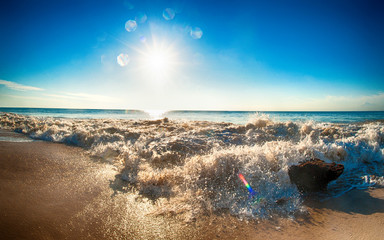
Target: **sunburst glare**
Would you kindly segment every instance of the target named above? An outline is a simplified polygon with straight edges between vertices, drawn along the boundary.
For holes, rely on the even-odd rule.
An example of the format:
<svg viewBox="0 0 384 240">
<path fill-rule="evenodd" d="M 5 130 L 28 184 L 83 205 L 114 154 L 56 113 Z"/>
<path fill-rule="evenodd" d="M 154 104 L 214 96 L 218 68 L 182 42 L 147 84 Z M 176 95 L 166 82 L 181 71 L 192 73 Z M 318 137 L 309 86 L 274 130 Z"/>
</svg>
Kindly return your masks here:
<svg viewBox="0 0 384 240">
<path fill-rule="evenodd" d="M 145 60 L 148 68 L 157 73 L 165 73 L 168 69 L 170 67 L 171 61 L 170 57 L 171 57 L 167 52 L 160 49 L 152 52 L 147 55 Z"/>
<path fill-rule="evenodd" d="M 178 55 L 171 44 L 167 45 L 164 41 L 159 45 L 154 39 L 152 46 L 146 44 L 146 51 L 140 51 L 142 61 L 141 62 L 143 73 L 152 80 L 159 82 L 164 82 L 171 77 L 172 73 L 176 71 L 180 62 L 177 57 Z"/>
</svg>

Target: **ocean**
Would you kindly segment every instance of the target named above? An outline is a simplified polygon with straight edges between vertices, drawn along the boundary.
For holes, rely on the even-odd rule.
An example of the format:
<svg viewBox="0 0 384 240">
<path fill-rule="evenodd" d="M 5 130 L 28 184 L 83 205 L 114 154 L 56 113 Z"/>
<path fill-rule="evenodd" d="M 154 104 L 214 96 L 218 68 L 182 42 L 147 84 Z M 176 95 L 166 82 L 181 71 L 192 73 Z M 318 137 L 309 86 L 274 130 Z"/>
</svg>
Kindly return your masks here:
<svg viewBox="0 0 384 240">
<path fill-rule="evenodd" d="M 119 176 L 130 189 L 144 198 L 152 200 L 156 210 L 152 214 L 179 214 L 188 222 L 200 216 L 217 212 L 227 212 L 240 218 L 262 219 L 271 218 L 277 215 L 290 218 L 305 210 L 303 203 L 305 196 L 289 181 L 288 170 L 290 166 L 313 158 L 343 164 L 345 168 L 344 173 L 336 180 L 329 184 L 328 191 L 314 196 L 320 200 L 336 197 L 356 188 L 363 189 L 384 186 L 384 112 L 247 112 L 225 111 L 167 111 L 47 109 L 16 108 L 0 108 L 0 128 L 21 133 L 33 140 L 56 142 L 81 147 L 96 159 L 112 164 L 120 171 Z M 243 175 L 256 194 L 251 197 L 239 176 L 239 172 Z"/>
<path fill-rule="evenodd" d="M 211 121 L 214 122 L 227 122 L 237 124 L 245 124 L 256 114 L 265 114 L 271 119 L 284 122 L 289 121 L 311 121 L 337 123 L 350 123 L 384 119 L 384 111 L 344 112 L 315 112 L 269 111 L 181 111 L 151 110 L 132 110 L 110 109 L 72 109 L 50 108 L 0 108 L 0 112 L 6 112 L 41 117 L 68 118 L 91 119 L 100 119 L 104 118 L 117 119 L 127 119 L 142 120 L 157 119 L 166 117 L 170 119 L 179 120 Z"/>
</svg>

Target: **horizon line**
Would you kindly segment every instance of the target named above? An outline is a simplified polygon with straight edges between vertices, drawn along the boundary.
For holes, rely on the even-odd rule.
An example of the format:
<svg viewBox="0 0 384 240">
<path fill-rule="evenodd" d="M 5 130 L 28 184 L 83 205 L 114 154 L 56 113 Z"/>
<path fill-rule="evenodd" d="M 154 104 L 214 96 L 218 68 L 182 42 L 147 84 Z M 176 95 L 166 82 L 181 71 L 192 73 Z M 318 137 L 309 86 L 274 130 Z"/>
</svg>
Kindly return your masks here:
<svg viewBox="0 0 384 240">
<path fill-rule="evenodd" d="M 109 110 L 132 111 L 154 111 L 175 112 L 179 111 L 200 112 L 384 112 L 384 110 L 216 110 L 210 110 L 186 109 L 182 110 L 178 109 L 166 109 L 168 110 L 160 109 L 139 109 L 117 108 L 79 108 L 47 107 L 4 107 L 0 106 L 0 108 L 7 109 L 13 109 L 11 108 L 18 109 L 58 109 L 67 110 L 65 109 L 72 110 Z"/>
</svg>

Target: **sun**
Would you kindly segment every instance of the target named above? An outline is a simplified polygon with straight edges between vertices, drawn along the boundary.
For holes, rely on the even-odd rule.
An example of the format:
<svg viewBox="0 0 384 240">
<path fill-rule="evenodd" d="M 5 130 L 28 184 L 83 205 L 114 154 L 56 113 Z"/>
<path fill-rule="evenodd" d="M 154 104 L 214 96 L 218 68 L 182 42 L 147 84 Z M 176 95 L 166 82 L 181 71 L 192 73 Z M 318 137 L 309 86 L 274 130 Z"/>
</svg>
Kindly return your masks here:
<svg viewBox="0 0 384 240">
<path fill-rule="evenodd" d="M 164 74 L 168 72 L 170 67 L 171 67 L 172 63 L 171 55 L 165 51 L 159 50 L 152 52 L 147 55 L 145 60 L 146 62 L 146 67 L 156 74 Z"/>
<path fill-rule="evenodd" d="M 172 77 L 172 76 L 177 70 L 179 63 L 177 56 L 177 51 L 175 51 L 172 45 L 167 45 L 163 43 L 158 45 L 155 41 L 152 46 L 146 45 L 146 50 L 141 52 L 141 57 L 142 61 L 141 66 L 144 76 L 145 76 L 151 80 L 156 82 L 161 83 L 165 82 Z"/>
</svg>

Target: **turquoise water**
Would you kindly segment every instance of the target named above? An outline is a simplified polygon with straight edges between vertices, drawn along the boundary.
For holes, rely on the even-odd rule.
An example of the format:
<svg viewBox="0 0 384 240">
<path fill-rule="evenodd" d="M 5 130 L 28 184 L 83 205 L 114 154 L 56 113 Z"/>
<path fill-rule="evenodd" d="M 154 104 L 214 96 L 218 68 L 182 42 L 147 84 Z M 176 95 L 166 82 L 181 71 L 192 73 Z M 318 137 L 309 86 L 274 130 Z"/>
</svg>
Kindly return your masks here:
<svg viewBox="0 0 384 240">
<path fill-rule="evenodd" d="M 154 119 L 166 117 L 170 119 L 181 120 L 195 120 L 219 122 L 228 122 L 238 124 L 245 124 L 256 114 L 264 114 L 271 119 L 280 122 L 294 121 L 292 122 L 305 121 L 325 122 L 336 123 L 345 123 L 362 122 L 366 121 L 384 119 L 384 111 L 356 112 L 291 112 L 269 111 L 182 111 L 160 111 L 105 109 L 64 109 L 42 108 L 0 108 L 0 112 L 9 112 L 19 114 L 45 117 L 68 118 L 93 119 L 109 118 L 116 119 Z"/>
</svg>

